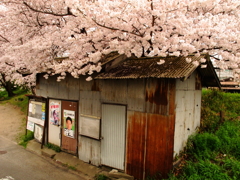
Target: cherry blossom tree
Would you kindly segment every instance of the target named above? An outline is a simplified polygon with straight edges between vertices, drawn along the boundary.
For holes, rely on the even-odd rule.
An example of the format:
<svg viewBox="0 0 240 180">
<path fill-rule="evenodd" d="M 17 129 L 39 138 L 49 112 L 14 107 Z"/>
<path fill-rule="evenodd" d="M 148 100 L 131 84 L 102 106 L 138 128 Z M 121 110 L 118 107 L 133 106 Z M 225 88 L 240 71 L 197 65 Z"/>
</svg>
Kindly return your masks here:
<svg viewBox="0 0 240 180">
<path fill-rule="evenodd" d="M 116 52 L 130 56 L 142 57 L 147 56 L 151 57 L 156 56 L 166 57 L 167 56 L 187 56 L 191 54 L 198 56 L 203 53 L 207 53 L 214 58 L 217 66 L 224 69 L 230 68 L 235 69 L 239 74 L 240 62 L 240 0 L 234 0 L 124 0 L 34 0 L 3 0 L 0 4 L 0 48 L 1 53 L 0 62 L 0 71 L 4 71 L 9 79 L 15 80 L 17 84 L 26 83 L 30 86 L 34 86 L 36 72 L 46 72 L 46 78 L 50 75 L 59 74 L 58 81 L 65 78 L 67 72 L 77 79 L 81 75 L 90 75 L 86 80 L 91 80 L 91 74 L 96 71 L 101 71 L 101 63 L 100 59 L 111 52 Z M 29 71 L 28 76 L 23 77 L 18 73 L 25 70 Z M 199 62 L 193 62 L 188 57 L 187 62 L 197 65 L 205 60 L 203 59 Z M 68 57 L 59 62 L 58 57 Z M 156 66 L 165 62 L 160 61 Z"/>
</svg>

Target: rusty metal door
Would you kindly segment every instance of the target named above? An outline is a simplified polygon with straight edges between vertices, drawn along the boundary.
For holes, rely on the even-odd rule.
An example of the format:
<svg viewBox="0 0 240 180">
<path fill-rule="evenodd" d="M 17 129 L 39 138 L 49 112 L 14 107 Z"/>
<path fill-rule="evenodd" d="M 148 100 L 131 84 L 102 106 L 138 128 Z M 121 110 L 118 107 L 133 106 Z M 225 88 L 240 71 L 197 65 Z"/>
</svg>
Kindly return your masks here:
<svg viewBox="0 0 240 180">
<path fill-rule="evenodd" d="M 125 139 L 126 117 L 126 106 L 119 105 L 103 104 L 102 107 L 102 120 L 101 133 L 102 137 L 101 142 L 101 164 L 105 165 L 122 170 L 124 170 L 125 156 Z"/>
<path fill-rule="evenodd" d="M 65 151 L 73 154 L 77 154 L 77 145 L 78 133 L 77 129 L 78 125 L 78 117 L 77 110 L 78 104 L 77 102 L 69 101 L 62 101 L 62 134 L 61 145 L 61 149 Z"/>
</svg>

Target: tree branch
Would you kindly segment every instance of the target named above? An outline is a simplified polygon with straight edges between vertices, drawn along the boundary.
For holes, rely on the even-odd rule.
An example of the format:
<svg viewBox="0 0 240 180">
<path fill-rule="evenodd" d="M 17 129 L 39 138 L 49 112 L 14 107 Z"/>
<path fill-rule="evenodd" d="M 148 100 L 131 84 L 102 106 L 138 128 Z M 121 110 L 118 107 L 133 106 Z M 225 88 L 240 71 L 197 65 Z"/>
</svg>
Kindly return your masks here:
<svg viewBox="0 0 240 180">
<path fill-rule="evenodd" d="M 100 23 L 95 20 L 97 19 L 91 18 L 92 21 L 97 25 L 104 28 L 112 30 L 117 31 L 125 32 L 131 34 L 141 37 L 145 36 L 143 35 L 145 34 L 138 34 L 131 32 L 130 32 L 126 30 L 122 30 L 117 28 L 111 27 L 101 24 Z M 79 8 L 78 10 L 85 18 L 87 15 L 83 13 Z"/>
<path fill-rule="evenodd" d="M 12 67 L 14 67 L 16 66 L 7 62 L 4 63 Z"/>
<path fill-rule="evenodd" d="M 132 32 L 126 31 L 128 30 L 123 30 L 116 28 L 107 26 L 99 23 L 94 19 L 92 17 L 92 19 L 94 22 L 95 23 L 99 26 L 105 28 L 112 30 L 117 31 L 125 32 L 131 34 L 141 37 L 143 37 L 143 34 L 137 34 Z"/>
<path fill-rule="evenodd" d="M 44 11 L 36 9 L 31 6 L 25 2 L 22 3 L 29 8 L 31 10 L 35 12 L 46 14 L 49 14 L 50 15 L 63 17 L 64 16 L 72 16 L 76 17 L 71 11 L 71 10 L 68 6 L 67 8 L 67 12 L 64 14 L 60 14 L 52 12 Z"/>
<path fill-rule="evenodd" d="M 0 36 L 5 42 L 10 42 L 8 39 L 1 35 Z"/>
</svg>

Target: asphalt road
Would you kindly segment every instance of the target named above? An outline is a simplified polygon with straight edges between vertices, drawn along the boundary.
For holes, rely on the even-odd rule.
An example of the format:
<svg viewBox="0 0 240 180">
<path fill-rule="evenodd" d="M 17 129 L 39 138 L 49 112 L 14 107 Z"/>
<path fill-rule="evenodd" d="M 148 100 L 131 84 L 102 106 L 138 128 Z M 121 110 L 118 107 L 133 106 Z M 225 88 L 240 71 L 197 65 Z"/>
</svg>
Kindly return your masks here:
<svg viewBox="0 0 240 180">
<path fill-rule="evenodd" d="M 85 180 L 75 172 L 55 163 L 49 163 L 49 161 L 43 157 L 37 155 L 31 152 L 26 150 L 22 147 L 11 141 L 3 136 L 0 135 L 0 180 L 67 180 L 65 179 L 72 180 Z"/>
</svg>

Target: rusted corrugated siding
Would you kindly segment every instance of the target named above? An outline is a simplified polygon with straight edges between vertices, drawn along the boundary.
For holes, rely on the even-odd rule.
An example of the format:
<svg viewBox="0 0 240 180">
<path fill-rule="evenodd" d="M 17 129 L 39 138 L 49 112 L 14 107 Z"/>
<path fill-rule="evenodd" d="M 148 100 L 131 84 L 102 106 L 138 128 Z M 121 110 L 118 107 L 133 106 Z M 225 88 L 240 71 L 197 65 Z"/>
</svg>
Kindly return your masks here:
<svg viewBox="0 0 240 180">
<path fill-rule="evenodd" d="M 147 146 L 145 145 L 146 131 L 146 113 L 134 112 L 128 112 L 128 119 L 127 146 L 127 155 L 126 153 L 127 159 L 127 168 L 126 170 L 128 174 L 134 175 L 134 177 L 138 179 L 142 179 L 143 177 L 145 157 L 144 159 L 145 147 Z"/>
<path fill-rule="evenodd" d="M 174 79 L 169 79 L 169 92 L 168 96 L 169 98 L 168 97 L 169 101 L 169 110 L 168 114 L 171 115 L 175 115 L 176 109 L 175 101 L 176 95 L 176 80 Z"/>
<path fill-rule="evenodd" d="M 146 83 L 145 104 L 146 102 L 145 111 L 146 112 L 151 113 L 164 115 L 168 115 L 169 113 L 169 109 L 171 109 L 171 113 L 172 113 L 174 106 L 175 108 L 174 104 L 170 105 L 170 101 L 172 103 L 172 98 L 174 98 L 175 90 L 175 80 L 173 79 L 148 79 Z"/>
<path fill-rule="evenodd" d="M 154 114 L 149 114 L 137 112 L 133 112 L 128 115 L 128 128 L 127 159 L 127 173 L 133 175 L 137 179 L 143 179 L 143 177 L 154 176 L 160 173 L 159 179 L 166 178 L 168 174 L 172 168 L 173 158 L 173 147 L 175 115 L 167 116 L 160 115 Z"/>
<path fill-rule="evenodd" d="M 148 79 L 146 83 L 146 95 L 145 100 L 146 105 L 145 112 L 128 112 L 128 119 L 127 152 L 127 173 L 132 175 L 138 179 L 143 179 L 143 177 L 152 176 L 156 175 L 160 172 L 162 176 L 158 179 L 165 178 L 172 168 L 173 158 L 174 128 L 175 124 L 175 93 L 176 88 L 174 79 Z"/>
<path fill-rule="evenodd" d="M 147 135 L 146 152 L 145 177 L 154 176 L 158 179 L 165 178 L 167 178 L 168 173 L 169 173 L 172 168 L 173 158 L 173 138 L 174 116 L 165 116 L 154 114 L 148 114 L 147 123 Z"/>
</svg>

